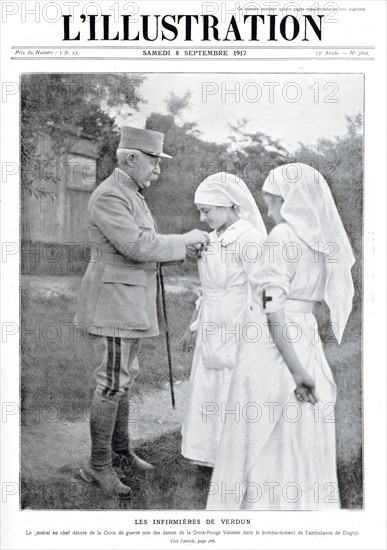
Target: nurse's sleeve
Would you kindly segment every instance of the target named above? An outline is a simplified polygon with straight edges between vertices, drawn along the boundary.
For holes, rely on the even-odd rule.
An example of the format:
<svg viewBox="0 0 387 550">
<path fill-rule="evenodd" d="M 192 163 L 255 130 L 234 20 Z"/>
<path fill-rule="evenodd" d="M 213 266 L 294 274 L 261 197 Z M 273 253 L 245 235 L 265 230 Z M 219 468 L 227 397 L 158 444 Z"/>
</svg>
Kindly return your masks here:
<svg viewBox="0 0 387 550">
<path fill-rule="evenodd" d="M 264 240 L 259 232 L 254 228 L 252 227 L 242 235 L 240 239 L 240 259 L 248 281 L 248 288 L 247 301 L 251 311 L 257 304 L 257 296 L 254 295 L 257 291 L 257 282 L 260 278 L 259 273 L 262 268 L 263 254 L 263 248 Z M 261 305 L 259 303 L 259 309 L 261 309 Z"/>
<path fill-rule="evenodd" d="M 243 267 L 249 281 L 258 279 L 257 272 L 261 269 L 263 256 L 263 246 L 264 240 L 256 229 L 252 227 L 241 236 L 240 241 L 240 256 Z"/>
<path fill-rule="evenodd" d="M 284 307 L 290 291 L 291 282 L 294 276 L 296 269 L 296 263 L 289 260 L 289 256 L 287 252 L 288 247 L 294 242 L 294 235 L 289 225 L 285 223 L 281 223 L 272 230 L 264 244 L 263 249 L 263 255 L 262 268 L 259 272 L 257 281 L 258 299 L 261 300 L 261 305 L 265 314 L 272 313 L 280 310 Z"/>
</svg>

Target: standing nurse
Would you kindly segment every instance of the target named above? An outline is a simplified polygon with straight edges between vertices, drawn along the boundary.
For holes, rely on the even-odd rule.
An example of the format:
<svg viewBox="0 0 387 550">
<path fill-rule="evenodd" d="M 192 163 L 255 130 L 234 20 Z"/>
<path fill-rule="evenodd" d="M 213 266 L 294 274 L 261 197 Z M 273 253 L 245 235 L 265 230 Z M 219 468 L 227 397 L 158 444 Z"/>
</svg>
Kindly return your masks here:
<svg viewBox="0 0 387 550">
<path fill-rule="evenodd" d="M 244 338 L 255 338 L 258 328 L 254 323 L 251 313 L 251 298 L 250 279 L 259 267 L 266 230 L 256 203 L 245 183 L 233 174 L 221 172 L 210 176 L 198 186 L 195 196 L 195 203 L 202 219 L 212 230 L 207 247 L 198 263 L 202 289 L 202 297 L 199 301 L 195 320 L 183 339 L 183 346 L 188 349 L 196 337 L 196 342 L 190 382 L 190 393 L 186 418 L 183 429 L 182 455 L 200 465 L 213 467 L 223 425 L 223 414 L 233 370 L 237 367 L 239 347 Z"/>
<path fill-rule="evenodd" d="M 226 420 L 213 474 L 207 509 L 308 510 L 329 510 L 340 508 L 336 467 L 336 449 L 334 407 L 336 399 L 336 386 L 317 333 L 313 307 L 315 302 L 324 300 L 329 308 L 333 328 L 340 344 L 351 309 L 354 290 L 351 272 L 354 256 L 327 182 L 318 171 L 304 164 L 292 164 L 278 167 L 270 172 L 263 186 L 263 193 L 269 214 L 276 224 L 265 244 L 265 255 L 261 270 L 253 282 L 253 291 L 257 304 L 266 314 L 269 327 L 260 343 L 242 342 L 237 368 L 231 386 L 228 403 L 229 411 L 239 403 L 240 418 L 229 415 Z"/>
</svg>

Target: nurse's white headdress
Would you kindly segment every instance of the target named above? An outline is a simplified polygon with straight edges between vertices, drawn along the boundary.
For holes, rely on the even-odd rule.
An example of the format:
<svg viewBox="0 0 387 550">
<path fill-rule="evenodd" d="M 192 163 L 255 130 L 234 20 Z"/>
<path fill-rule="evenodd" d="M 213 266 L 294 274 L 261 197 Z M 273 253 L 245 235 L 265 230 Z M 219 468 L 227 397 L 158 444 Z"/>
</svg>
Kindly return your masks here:
<svg viewBox="0 0 387 550">
<path fill-rule="evenodd" d="M 351 310 L 354 291 L 351 268 L 355 260 L 349 240 L 339 215 L 332 195 L 327 183 L 321 174 L 310 166 L 300 163 L 282 165 L 272 170 L 265 181 L 262 190 L 272 194 L 281 196 L 284 200 L 281 210 L 281 216 L 293 229 L 297 236 L 305 242 L 311 249 L 316 250 L 324 254 L 326 273 L 326 279 L 324 293 L 324 299 L 330 309 L 331 321 L 337 325 L 336 338 L 340 344 Z"/>
<path fill-rule="evenodd" d="M 206 178 L 198 187 L 196 191 L 194 200 L 195 204 L 203 204 L 215 206 L 223 206 L 228 207 L 235 206 L 238 216 L 252 224 L 260 233 L 263 240 L 267 235 L 266 228 L 256 203 L 251 193 L 243 180 L 234 174 L 224 172 L 220 172 Z"/>
</svg>

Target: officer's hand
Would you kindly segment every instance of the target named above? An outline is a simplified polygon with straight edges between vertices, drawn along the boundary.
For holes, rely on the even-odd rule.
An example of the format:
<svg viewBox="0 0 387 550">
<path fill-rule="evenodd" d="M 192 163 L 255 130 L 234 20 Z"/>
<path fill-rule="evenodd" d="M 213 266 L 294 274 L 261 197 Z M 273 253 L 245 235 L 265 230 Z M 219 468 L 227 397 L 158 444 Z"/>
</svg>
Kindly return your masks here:
<svg viewBox="0 0 387 550">
<path fill-rule="evenodd" d="M 201 230 L 195 229 L 182 235 L 184 239 L 186 246 L 192 245 L 203 244 L 207 244 L 207 243 L 209 239 L 209 234 L 206 232 Z"/>
<path fill-rule="evenodd" d="M 197 259 L 198 257 L 198 249 L 193 245 L 190 245 L 186 246 L 186 257 L 191 258 Z M 197 245 L 200 246 L 202 245 Z"/>
</svg>

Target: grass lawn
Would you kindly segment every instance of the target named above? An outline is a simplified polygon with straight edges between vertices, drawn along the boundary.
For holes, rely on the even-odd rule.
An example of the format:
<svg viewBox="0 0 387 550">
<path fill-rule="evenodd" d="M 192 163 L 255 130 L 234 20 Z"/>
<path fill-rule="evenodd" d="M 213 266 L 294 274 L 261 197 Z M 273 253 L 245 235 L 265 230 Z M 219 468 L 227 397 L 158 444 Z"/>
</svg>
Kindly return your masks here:
<svg viewBox="0 0 387 550">
<path fill-rule="evenodd" d="M 88 484 L 80 479 L 77 468 L 71 468 L 66 471 L 59 472 L 58 480 L 43 485 L 41 481 L 27 480 L 22 480 L 22 507 L 37 509 L 205 509 L 211 470 L 195 466 L 181 456 L 179 451 L 181 439 L 180 433 L 173 433 L 164 436 L 152 442 L 142 445 L 137 451 L 141 456 L 156 466 L 155 470 L 148 472 L 136 471 L 129 479 L 123 475 L 119 477 L 133 489 L 133 494 L 130 499 L 108 498 L 101 494 L 97 485 L 93 484 Z"/>
<path fill-rule="evenodd" d="M 81 417 L 91 401 L 94 391 L 94 383 L 93 372 L 97 365 L 92 353 L 92 346 L 72 324 L 76 306 L 76 296 L 43 296 L 22 289 L 21 375 L 22 410 L 31 411 L 39 407 L 53 406 L 64 413 L 69 410 L 69 402 L 73 405 L 72 410 Z M 183 294 L 169 294 L 167 299 L 174 377 L 175 381 L 189 377 L 192 358 L 190 354 L 182 353 L 179 348 L 179 341 L 187 327 L 193 311 L 196 298 L 193 293 L 188 292 Z M 139 359 L 141 367 L 139 376 L 131 391 L 140 392 L 164 387 L 169 380 L 165 335 L 143 339 Z"/>
<path fill-rule="evenodd" d="M 96 366 L 92 354 L 91 345 L 76 332 L 72 333 L 71 325 L 75 308 L 75 296 L 41 296 L 24 289 L 22 293 L 22 344 L 21 367 L 22 419 L 25 412 L 52 405 L 65 415 L 71 402 L 73 411 L 83 417 L 90 404 L 94 388 L 92 372 Z M 98 493 L 98 487 L 79 481 L 77 468 L 58 472 L 58 478 L 44 483 L 40 480 L 22 478 L 22 507 L 40 509 L 118 509 L 122 508 L 153 509 L 202 509 L 205 505 L 210 476 L 209 471 L 192 465 L 180 455 L 180 433 L 171 433 L 141 446 L 140 453 L 158 467 L 152 473 L 137 473 L 128 482 L 134 490 L 130 500 L 107 499 Z M 337 445 L 339 482 L 343 508 L 362 508 L 362 410 L 361 381 L 360 314 L 354 314 L 341 347 L 333 343 L 325 343 L 325 350 L 338 387 L 337 416 Z M 192 358 L 191 354 L 183 354 L 179 349 L 179 340 L 188 324 L 194 306 L 195 296 L 191 293 L 171 294 L 167 297 L 175 380 L 188 379 Z M 137 392 L 165 387 L 169 379 L 164 337 L 145 339 L 140 356 L 141 374 L 132 389 Z"/>
<path fill-rule="evenodd" d="M 120 476 L 122 480 L 132 488 L 132 495 L 129 499 L 108 498 L 101 493 L 97 485 L 86 483 L 80 479 L 77 467 L 70 467 L 58 472 L 58 479 L 45 483 L 39 480 L 21 478 L 21 508 L 36 509 L 140 509 L 144 510 L 167 509 L 205 509 L 211 474 L 211 469 L 193 465 L 180 455 L 181 441 L 180 431 L 163 436 L 152 442 L 144 444 L 136 451 L 144 458 L 156 466 L 155 470 L 148 472 L 135 471 L 131 477 Z M 350 463 L 338 460 L 339 486 L 342 508 L 361 508 L 361 454 Z"/>
</svg>

